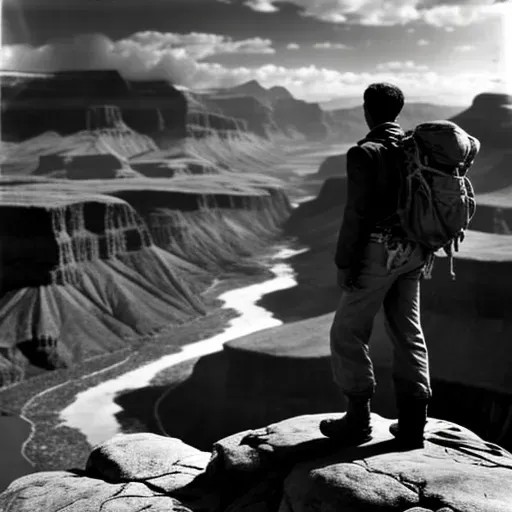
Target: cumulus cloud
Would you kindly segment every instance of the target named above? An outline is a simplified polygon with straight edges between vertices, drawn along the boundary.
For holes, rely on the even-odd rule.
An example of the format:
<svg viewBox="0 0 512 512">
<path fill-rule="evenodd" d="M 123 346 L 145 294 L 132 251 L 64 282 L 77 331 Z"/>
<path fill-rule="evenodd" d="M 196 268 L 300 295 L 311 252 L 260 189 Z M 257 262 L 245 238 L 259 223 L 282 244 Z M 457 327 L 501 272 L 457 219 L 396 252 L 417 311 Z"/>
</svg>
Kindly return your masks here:
<svg viewBox="0 0 512 512">
<path fill-rule="evenodd" d="M 430 44 L 430 41 L 429 41 L 425 39 L 421 39 L 417 41 L 417 45 L 420 46 L 426 46 Z"/>
<path fill-rule="evenodd" d="M 316 43 L 312 46 L 316 49 L 347 49 L 350 47 L 346 45 L 341 43 L 327 42 L 318 42 L 320 43 Z"/>
<path fill-rule="evenodd" d="M 506 9 L 506 2 L 497 2 L 493 0 L 247 0 L 244 4 L 254 10 L 262 12 L 278 12 L 280 3 L 292 3 L 299 7 L 301 15 L 332 23 L 346 23 L 366 25 L 390 25 L 405 24 L 415 21 L 422 21 L 438 27 L 468 25 L 502 12 Z"/>
<path fill-rule="evenodd" d="M 196 44 L 218 47 L 219 37 L 193 34 L 179 36 L 180 43 L 176 43 L 176 36 L 148 32 L 136 34 L 128 38 L 113 41 L 105 36 L 96 34 L 77 36 L 70 40 L 37 47 L 26 45 L 3 46 L 0 50 L 1 68 L 23 71 L 50 71 L 88 69 L 116 69 L 126 78 L 131 80 L 162 79 L 196 90 L 233 86 L 251 80 L 257 80 L 265 87 L 280 85 L 286 87 L 298 98 L 310 101 L 324 101 L 341 96 L 360 96 L 365 88 L 372 82 L 381 81 L 396 83 L 409 97 L 421 97 L 448 98 L 451 93 L 458 103 L 464 101 L 469 103 L 475 94 L 490 89 L 497 76 L 482 71 L 457 74 L 455 87 L 453 75 L 441 75 L 411 61 L 392 61 L 380 64 L 374 72 L 344 72 L 312 65 L 293 68 L 271 64 L 257 67 L 228 67 L 218 63 L 201 60 L 195 56 L 212 55 L 203 49 L 197 51 Z"/>
<path fill-rule="evenodd" d="M 274 4 L 274 0 L 247 0 L 244 4 L 253 10 L 258 12 L 269 13 L 276 12 L 279 10 Z"/>
<path fill-rule="evenodd" d="M 5 46 L 0 49 L 0 66 L 4 69 L 14 69 L 22 71 L 52 71 L 86 69 L 118 69 L 127 79 L 164 78 L 180 85 L 193 86 L 209 80 L 211 72 L 218 65 L 201 62 L 204 58 L 227 53 L 275 53 L 270 40 L 255 38 L 236 41 L 224 36 L 213 34 L 193 33 L 187 34 L 165 33 L 147 31 L 136 33 L 127 38 L 115 41 L 102 34 L 88 34 L 76 36 L 70 39 L 35 47 L 26 44 Z"/>
<path fill-rule="evenodd" d="M 290 43 L 285 47 L 289 50 L 296 50 L 300 49 L 300 45 L 296 43 Z"/>
<path fill-rule="evenodd" d="M 172 51 L 186 55 L 196 60 L 200 60 L 214 55 L 243 53 L 248 54 L 274 54 L 275 50 L 270 39 L 263 39 L 258 37 L 241 40 L 233 40 L 232 38 L 222 35 L 207 33 L 200 33 L 194 32 L 186 34 L 174 33 L 165 33 L 154 31 L 146 31 L 136 33 L 121 43 L 128 44 L 138 44 L 155 51 Z"/>
<path fill-rule="evenodd" d="M 405 61 L 390 61 L 383 63 L 381 63 L 376 66 L 378 70 L 408 71 L 422 71 L 420 72 L 427 71 L 429 68 L 425 65 L 418 65 L 414 62 L 410 60 Z"/>
</svg>

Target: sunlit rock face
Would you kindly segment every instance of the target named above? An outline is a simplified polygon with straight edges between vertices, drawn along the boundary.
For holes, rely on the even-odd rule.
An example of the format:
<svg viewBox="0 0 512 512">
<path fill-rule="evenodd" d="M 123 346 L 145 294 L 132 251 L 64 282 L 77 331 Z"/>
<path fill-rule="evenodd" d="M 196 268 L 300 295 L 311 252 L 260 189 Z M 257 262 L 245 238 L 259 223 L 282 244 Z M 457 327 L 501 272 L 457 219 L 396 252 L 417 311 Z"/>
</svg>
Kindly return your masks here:
<svg viewBox="0 0 512 512">
<path fill-rule="evenodd" d="M 458 115 L 454 116 L 451 120 L 479 139 L 484 147 L 510 149 L 510 142 L 512 139 L 512 96 L 507 94 L 489 93 L 483 93 L 478 95 L 474 98 L 473 103 L 468 109 Z"/>
<path fill-rule="evenodd" d="M 6 356 L 12 368 L 19 367 L 21 361 L 43 369 L 68 367 L 97 355 L 115 351 L 127 346 L 129 341 L 167 325 L 192 319 L 204 310 L 185 282 L 181 259 L 161 250 L 154 245 L 147 226 L 133 208 L 126 202 L 111 196 L 45 189 L 28 191 L 5 187 L 2 191 L 0 210 L 5 221 L 0 230 L 0 255 L 3 273 L 0 291 L 0 310 L 3 347 L 9 350 Z M 4 371 L 0 372 L 0 386 L 12 380 L 7 362 Z"/>
</svg>

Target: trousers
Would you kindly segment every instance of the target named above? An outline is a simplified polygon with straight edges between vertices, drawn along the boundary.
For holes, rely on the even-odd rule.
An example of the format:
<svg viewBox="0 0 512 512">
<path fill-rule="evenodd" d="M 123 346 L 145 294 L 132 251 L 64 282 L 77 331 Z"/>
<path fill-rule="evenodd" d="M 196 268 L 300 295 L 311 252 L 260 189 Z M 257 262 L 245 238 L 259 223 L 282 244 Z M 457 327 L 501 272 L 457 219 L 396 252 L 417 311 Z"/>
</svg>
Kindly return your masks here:
<svg viewBox="0 0 512 512">
<path fill-rule="evenodd" d="M 343 291 L 330 331 L 331 362 L 334 380 L 343 394 L 354 397 L 371 398 L 375 391 L 376 383 L 372 363 L 369 352 L 369 343 L 376 314 L 383 307 L 386 332 L 393 345 L 393 364 L 392 371 L 395 393 L 413 398 L 431 398 L 431 392 L 428 353 L 420 317 L 420 278 L 427 258 L 422 247 L 416 244 L 409 247 L 406 257 L 401 257 L 394 263 L 389 260 L 393 256 L 384 243 L 370 240 L 365 249 L 360 272 L 357 281 L 357 286 Z"/>
</svg>

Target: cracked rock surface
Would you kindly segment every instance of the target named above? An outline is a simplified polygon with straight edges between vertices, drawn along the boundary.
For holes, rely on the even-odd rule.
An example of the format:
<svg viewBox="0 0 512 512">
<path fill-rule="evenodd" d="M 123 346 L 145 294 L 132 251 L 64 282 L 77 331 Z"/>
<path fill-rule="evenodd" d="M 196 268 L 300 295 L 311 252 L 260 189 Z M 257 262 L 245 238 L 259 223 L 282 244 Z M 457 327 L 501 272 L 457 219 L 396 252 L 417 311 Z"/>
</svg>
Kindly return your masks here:
<svg viewBox="0 0 512 512">
<path fill-rule="evenodd" d="M 146 433 L 119 435 L 93 449 L 84 470 L 45 472 L 28 475 L 13 482 L 0 497 L 0 512 L 48 512 L 131 511 L 206 512 L 441 512 L 512 512 L 512 455 L 497 445 L 486 442 L 465 428 L 445 421 L 428 419 L 425 448 L 399 452 L 389 429 L 392 421 L 373 414 L 374 435 L 371 441 L 358 447 L 344 448 L 321 435 L 318 423 L 324 418 L 341 416 L 335 413 L 295 417 L 257 430 L 242 432 L 218 441 L 211 454 L 197 450 L 176 439 Z"/>
</svg>

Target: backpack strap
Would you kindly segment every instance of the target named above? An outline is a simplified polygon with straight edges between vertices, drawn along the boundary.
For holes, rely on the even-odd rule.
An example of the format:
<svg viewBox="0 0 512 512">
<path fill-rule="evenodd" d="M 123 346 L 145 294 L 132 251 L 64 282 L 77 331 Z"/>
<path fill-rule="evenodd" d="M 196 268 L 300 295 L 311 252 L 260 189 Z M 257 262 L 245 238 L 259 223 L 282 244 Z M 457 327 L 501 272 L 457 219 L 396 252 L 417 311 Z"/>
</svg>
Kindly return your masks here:
<svg viewBox="0 0 512 512">
<path fill-rule="evenodd" d="M 428 280 L 432 279 L 432 273 L 435 260 L 435 253 L 431 252 L 429 252 L 426 260 L 425 265 L 422 271 L 422 278 Z"/>
</svg>

